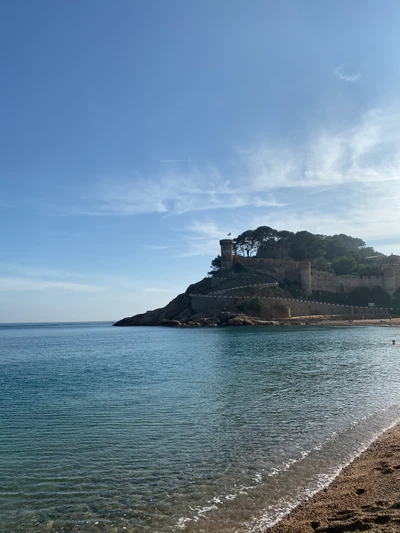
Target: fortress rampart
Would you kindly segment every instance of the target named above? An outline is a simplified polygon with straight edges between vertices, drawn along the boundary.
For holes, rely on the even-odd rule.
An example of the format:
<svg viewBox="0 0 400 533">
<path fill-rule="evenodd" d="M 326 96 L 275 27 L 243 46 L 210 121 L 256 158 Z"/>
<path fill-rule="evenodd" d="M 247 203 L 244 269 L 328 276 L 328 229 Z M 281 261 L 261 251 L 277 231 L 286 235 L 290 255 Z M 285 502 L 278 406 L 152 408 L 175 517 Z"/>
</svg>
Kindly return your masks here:
<svg viewBox="0 0 400 533">
<path fill-rule="evenodd" d="M 360 317 L 375 317 L 382 316 L 386 317 L 391 311 L 391 309 L 385 308 L 374 308 L 373 310 L 367 307 L 334 304 L 321 302 L 286 298 L 272 297 L 261 297 L 262 301 L 270 305 L 272 309 L 275 304 L 282 304 L 287 307 L 289 316 L 293 317 L 313 315 L 336 315 L 351 316 L 356 315 Z M 229 295 L 208 295 L 190 294 L 192 311 L 196 313 L 203 312 L 219 312 L 228 308 L 230 304 L 238 300 L 252 299 L 249 295 L 240 297 Z"/>
<path fill-rule="evenodd" d="M 381 275 L 376 276 L 340 275 L 313 269 L 309 261 L 298 262 L 289 260 L 266 258 L 237 256 L 233 256 L 233 240 L 229 239 L 220 240 L 221 248 L 221 269 L 226 270 L 231 269 L 235 261 L 239 261 L 247 268 L 263 272 L 275 281 L 282 282 L 286 279 L 292 282 L 299 282 L 306 295 L 316 290 L 333 292 L 350 291 L 358 287 L 365 287 L 371 289 L 378 286 L 391 295 L 400 287 L 400 264 L 391 264 L 383 266 Z"/>
</svg>

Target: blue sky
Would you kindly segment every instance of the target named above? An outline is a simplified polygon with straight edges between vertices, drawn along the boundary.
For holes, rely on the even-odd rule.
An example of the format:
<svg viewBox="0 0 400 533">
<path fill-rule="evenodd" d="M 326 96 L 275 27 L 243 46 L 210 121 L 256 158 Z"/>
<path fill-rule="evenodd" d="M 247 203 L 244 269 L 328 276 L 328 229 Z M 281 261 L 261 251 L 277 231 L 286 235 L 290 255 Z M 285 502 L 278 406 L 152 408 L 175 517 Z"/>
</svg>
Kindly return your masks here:
<svg viewBox="0 0 400 533">
<path fill-rule="evenodd" d="M 114 320 L 163 305 L 207 273 L 210 262 L 219 252 L 218 239 L 264 224 L 280 229 L 334 234 L 342 232 L 360 237 L 384 253 L 400 253 L 400 3 L 395 0 L 318 1 L 209 0 L 27 1 L 16 0 L 0 4 L 0 119 L 0 321 Z"/>
</svg>

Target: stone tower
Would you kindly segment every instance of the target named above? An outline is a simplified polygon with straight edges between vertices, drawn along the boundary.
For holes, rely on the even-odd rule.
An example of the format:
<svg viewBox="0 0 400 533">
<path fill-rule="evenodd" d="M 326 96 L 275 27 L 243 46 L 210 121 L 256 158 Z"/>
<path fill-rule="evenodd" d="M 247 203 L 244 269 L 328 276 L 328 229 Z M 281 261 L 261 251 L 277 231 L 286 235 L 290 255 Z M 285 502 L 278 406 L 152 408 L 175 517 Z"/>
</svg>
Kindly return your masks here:
<svg viewBox="0 0 400 533">
<path fill-rule="evenodd" d="M 396 289 L 395 276 L 394 269 L 393 267 L 389 265 L 385 265 L 383 268 L 384 284 L 384 289 L 389 295 L 393 296 L 394 293 Z"/>
<path fill-rule="evenodd" d="M 233 265 L 233 240 L 231 239 L 222 239 L 221 241 L 220 239 L 221 253 L 221 269 L 231 269 Z"/>
<path fill-rule="evenodd" d="M 303 261 L 299 263 L 300 271 L 300 279 L 301 287 L 306 294 L 311 294 L 312 290 L 311 266 L 311 265 L 310 261 Z"/>
</svg>

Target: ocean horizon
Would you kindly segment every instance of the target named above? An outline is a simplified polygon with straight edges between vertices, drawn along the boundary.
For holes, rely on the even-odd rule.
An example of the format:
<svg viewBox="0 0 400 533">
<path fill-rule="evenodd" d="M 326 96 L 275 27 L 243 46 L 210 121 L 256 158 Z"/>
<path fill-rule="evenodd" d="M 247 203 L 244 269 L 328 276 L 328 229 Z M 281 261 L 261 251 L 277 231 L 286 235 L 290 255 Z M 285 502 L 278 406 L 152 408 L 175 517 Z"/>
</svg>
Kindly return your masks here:
<svg viewBox="0 0 400 533">
<path fill-rule="evenodd" d="M 277 521 L 301 501 L 330 482 L 339 471 L 388 428 L 400 421 L 398 347 L 390 345 L 394 331 L 383 328 L 298 327 L 181 329 L 146 327 L 114 328 L 111 321 L 92 322 L 12 323 L 0 325 L 0 532 L 131 532 L 257 532 Z"/>
</svg>

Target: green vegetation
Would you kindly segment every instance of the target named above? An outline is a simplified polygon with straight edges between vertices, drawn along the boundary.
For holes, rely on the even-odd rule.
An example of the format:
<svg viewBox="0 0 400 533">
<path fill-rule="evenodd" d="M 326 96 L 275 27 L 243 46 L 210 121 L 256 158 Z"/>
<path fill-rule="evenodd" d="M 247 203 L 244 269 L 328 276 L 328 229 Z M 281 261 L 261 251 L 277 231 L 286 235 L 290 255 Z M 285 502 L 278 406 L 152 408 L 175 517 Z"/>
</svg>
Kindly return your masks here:
<svg viewBox="0 0 400 533">
<path fill-rule="evenodd" d="M 211 271 L 207 273 L 210 275 L 211 275 L 221 269 L 221 256 L 219 255 L 212 260 L 210 267 L 211 267 Z"/>
<path fill-rule="evenodd" d="M 388 260 L 384 255 L 367 246 L 365 242 L 361 239 L 342 234 L 330 236 L 311 233 L 307 231 L 300 231 L 296 233 L 284 230 L 280 231 L 267 226 L 261 226 L 254 230 L 247 230 L 233 240 L 234 254 L 249 257 L 272 258 L 298 261 L 309 260 L 315 269 L 341 275 L 345 274 L 378 275 L 381 269 L 381 259 Z M 219 256 L 213 260 L 211 265 L 212 269 L 211 274 L 220 268 L 221 263 Z M 371 256 L 375 256 L 372 263 Z"/>
<path fill-rule="evenodd" d="M 314 291 L 310 297 L 311 300 L 316 300 L 331 303 L 359 306 L 367 306 L 371 301 L 378 307 L 393 307 L 394 303 L 389 294 L 379 287 L 375 287 L 371 289 L 364 287 L 358 287 L 348 292 L 338 292 L 334 293 L 326 291 Z M 399 305 L 400 303 L 400 297 L 399 299 Z"/>
<path fill-rule="evenodd" d="M 279 231 L 267 226 L 261 226 L 254 230 L 248 230 L 237 236 L 233 241 L 234 258 L 233 267 L 234 274 L 245 274 L 249 269 L 244 266 L 240 260 L 240 256 L 247 257 L 278 259 L 292 261 L 310 261 L 313 269 L 338 275 L 346 275 L 353 274 L 363 276 L 377 276 L 382 275 L 382 265 L 392 262 L 396 262 L 396 256 L 385 256 L 366 244 L 362 239 L 342 234 L 330 236 L 301 231 L 295 233 L 285 230 Z M 372 302 L 378 307 L 387 307 L 392 308 L 394 314 L 400 314 L 400 288 L 391 296 L 378 286 L 371 289 L 364 287 L 358 287 L 348 292 L 341 290 L 335 293 L 327 291 L 313 291 L 312 296 L 305 296 L 299 281 L 284 279 L 279 285 L 280 289 L 289 297 L 297 299 L 307 299 L 340 304 L 359 306 L 366 306 Z M 257 293 L 249 289 L 248 294 L 253 294 L 254 298 L 240 304 L 243 308 L 243 312 L 251 314 L 259 314 L 258 307 L 262 305 L 257 300 Z M 214 275 L 221 267 L 221 259 L 218 255 L 212 262 L 210 276 Z"/>
<path fill-rule="evenodd" d="M 397 261 L 396 255 L 387 257 L 366 244 L 362 239 L 343 234 L 333 235 L 324 235 L 311 233 L 307 231 L 299 231 L 295 233 L 286 230 L 280 231 L 268 226 L 261 226 L 254 230 L 247 230 L 233 239 L 233 247 L 234 255 L 233 270 L 235 274 L 246 274 L 249 269 L 244 266 L 240 260 L 240 256 L 295 261 L 310 261 L 313 269 L 338 275 L 382 276 L 382 265 Z M 371 301 L 378 307 L 388 307 L 393 308 L 393 313 L 400 314 L 400 288 L 392 297 L 379 287 L 369 289 L 365 287 L 358 287 L 349 292 L 341 291 L 334 293 L 326 291 L 314 291 L 312 295 L 307 297 L 302 290 L 299 281 L 285 279 L 278 285 L 290 298 L 303 298 L 333 303 L 361 306 L 367 306 Z M 251 314 L 257 314 L 256 305 L 253 300 L 243 303 L 243 310 Z M 213 276 L 221 267 L 221 257 L 217 256 L 211 263 L 211 271 L 209 275 Z"/>
<path fill-rule="evenodd" d="M 238 304 L 237 305 L 236 307 L 238 311 L 251 315 L 260 315 L 262 311 L 263 307 L 263 303 L 261 298 L 256 296 L 248 300 L 246 300 Z"/>
<path fill-rule="evenodd" d="M 233 262 L 233 270 L 236 274 L 240 274 L 246 271 L 248 271 L 248 268 L 247 268 L 243 265 L 241 261 L 235 258 Z"/>
</svg>

